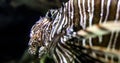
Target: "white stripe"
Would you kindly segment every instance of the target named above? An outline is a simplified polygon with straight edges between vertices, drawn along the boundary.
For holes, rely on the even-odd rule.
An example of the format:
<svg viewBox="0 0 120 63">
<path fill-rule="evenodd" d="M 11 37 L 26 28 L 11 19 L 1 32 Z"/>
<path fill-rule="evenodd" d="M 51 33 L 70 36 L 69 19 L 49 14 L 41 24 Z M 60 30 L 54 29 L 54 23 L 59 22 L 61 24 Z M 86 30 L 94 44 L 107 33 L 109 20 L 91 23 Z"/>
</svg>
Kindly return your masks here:
<svg viewBox="0 0 120 63">
<path fill-rule="evenodd" d="M 58 46 L 62 51 L 63 49 L 63 51 L 65 54 L 62 54 L 62 57 L 65 63 L 69 63 L 69 62 L 72 58 L 69 53 L 70 53 L 69 50 L 68 50 L 61 45 L 60 44 L 59 42 Z M 65 55 L 67 56 L 65 60 Z M 67 60 L 68 60 L 68 61 L 67 62 Z"/>
<path fill-rule="evenodd" d="M 52 54 L 54 59 L 56 63 L 59 63 L 57 58 L 54 52 L 53 54 Z"/>
<path fill-rule="evenodd" d="M 71 18 L 70 19 L 71 15 L 71 12 L 70 5 L 71 7 L 70 2 L 69 0 L 68 5 L 68 10 L 69 14 L 68 12 L 69 18 L 68 16 L 69 21 L 68 19 L 69 23 L 68 21 L 68 28 L 70 26 L 70 22 Z"/>
<path fill-rule="evenodd" d="M 115 21 L 116 23 L 119 18 L 120 8 L 120 0 L 119 0 L 117 5 L 117 9 Z"/>
<path fill-rule="evenodd" d="M 86 46 L 86 39 L 83 39 L 82 41 L 82 45 L 85 46 Z"/>
<path fill-rule="evenodd" d="M 90 5 L 90 0 L 88 0 L 88 11 L 90 14 L 90 8 L 91 10 Z"/>
<path fill-rule="evenodd" d="M 116 32 L 113 44 L 112 49 L 115 50 L 115 48 L 118 36 L 119 36 L 119 32 Z"/>
<path fill-rule="evenodd" d="M 71 18 L 73 21 L 74 15 L 74 8 L 73 4 L 74 4 L 73 0 L 69 0 L 71 1 L 71 5 L 72 11 Z"/>
<path fill-rule="evenodd" d="M 99 40 L 99 43 L 102 43 L 102 39 L 103 37 L 102 36 L 98 36 Z"/>
<path fill-rule="evenodd" d="M 94 0 L 92 0 L 92 11 L 90 19 L 90 26 L 92 26 L 93 17 L 94 13 L 94 2 L 95 4 Z"/>
<path fill-rule="evenodd" d="M 52 28 L 51 37 L 53 38 L 55 33 L 56 33 L 60 20 L 59 18 L 62 16 L 60 15 L 62 14 L 58 13 L 59 16 L 58 15 L 54 21 L 57 21 L 57 24 L 56 22 Z"/>
<path fill-rule="evenodd" d="M 78 4 L 80 16 L 80 26 L 84 27 L 83 24 L 83 16 L 81 7 L 81 3 L 80 0 L 78 0 Z"/>
<path fill-rule="evenodd" d="M 59 52 L 58 48 L 56 48 L 56 52 L 60 60 L 60 62 L 58 63 L 63 63 L 61 55 Z"/>
<path fill-rule="evenodd" d="M 83 26 L 84 24 L 83 29 L 87 28 L 86 27 L 86 16 L 85 5 L 85 0 L 82 0 L 83 10 L 84 18 L 83 16 L 84 20 L 84 23 Z"/>
<path fill-rule="evenodd" d="M 107 20 L 109 15 L 109 9 L 110 11 L 109 7 L 110 9 L 111 0 L 108 0 L 107 3 L 107 13 L 105 17 L 104 24 Z"/>
<path fill-rule="evenodd" d="M 62 23 L 58 23 L 59 25 L 57 30 L 57 34 L 59 34 L 60 33 L 62 29 L 64 24 L 65 18 L 65 14 L 64 14 L 59 18 L 61 22 Z M 64 10 L 63 13 L 65 12 Z M 62 17 L 63 15 L 64 17 Z M 61 20 L 62 19 L 64 20 Z"/>
<path fill-rule="evenodd" d="M 66 10 L 64 14 L 65 18 L 64 24 L 63 27 L 65 27 L 66 25 L 69 26 L 67 25 L 69 21 L 68 22 L 69 16 L 65 14 L 68 12 L 66 11 L 70 12 L 66 9 L 68 9 L 68 3 L 65 4 L 65 9 L 63 10 Z"/>
<path fill-rule="evenodd" d="M 111 50 L 110 49 L 112 45 L 112 41 L 114 37 L 112 36 L 114 36 L 114 32 L 112 32 L 110 38 L 109 43 L 107 47 L 107 50 Z"/>
<path fill-rule="evenodd" d="M 94 0 L 92 0 L 92 4 L 91 2 L 92 6 L 92 9 L 88 9 L 90 10 L 89 15 L 89 25 L 91 28 L 93 19 L 94 9 Z M 92 38 L 90 36 L 89 41 L 89 45 L 92 46 L 93 46 L 92 43 Z M 93 54 L 95 54 L 94 52 Z M 90 3 L 90 2 L 89 1 L 89 3 Z M 90 6 L 90 5 L 89 4 L 89 6 Z"/>
<path fill-rule="evenodd" d="M 101 10 L 100 17 L 101 15 L 99 23 L 102 23 L 103 17 L 103 15 L 104 11 L 103 13 L 104 9 L 104 0 L 102 0 L 101 3 Z"/>
<path fill-rule="evenodd" d="M 66 15 L 65 14 L 65 19 L 63 27 L 68 26 L 67 23 L 68 25 L 68 21 L 69 17 L 68 19 Z"/>
</svg>

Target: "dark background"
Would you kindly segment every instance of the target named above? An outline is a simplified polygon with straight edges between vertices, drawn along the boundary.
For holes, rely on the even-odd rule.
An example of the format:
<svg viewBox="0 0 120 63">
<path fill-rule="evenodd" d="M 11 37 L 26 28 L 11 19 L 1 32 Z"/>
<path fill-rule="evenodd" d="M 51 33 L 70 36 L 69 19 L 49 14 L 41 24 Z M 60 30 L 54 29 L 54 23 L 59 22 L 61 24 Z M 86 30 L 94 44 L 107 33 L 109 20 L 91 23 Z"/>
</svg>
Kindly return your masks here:
<svg viewBox="0 0 120 63">
<path fill-rule="evenodd" d="M 0 63 L 14 63 L 14 61 L 18 61 L 22 56 L 22 55 L 27 47 L 28 47 L 28 43 L 29 39 L 30 30 L 32 26 L 35 22 L 39 20 L 40 15 L 43 15 L 40 12 L 33 10 L 23 5 L 24 6 L 20 6 L 16 8 L 11 7 L 11 6 L 6 3 L 7 4 L 3 6 L 2 4 L 0 7 L 0 61 L 1 59 Z"/>
</svg>

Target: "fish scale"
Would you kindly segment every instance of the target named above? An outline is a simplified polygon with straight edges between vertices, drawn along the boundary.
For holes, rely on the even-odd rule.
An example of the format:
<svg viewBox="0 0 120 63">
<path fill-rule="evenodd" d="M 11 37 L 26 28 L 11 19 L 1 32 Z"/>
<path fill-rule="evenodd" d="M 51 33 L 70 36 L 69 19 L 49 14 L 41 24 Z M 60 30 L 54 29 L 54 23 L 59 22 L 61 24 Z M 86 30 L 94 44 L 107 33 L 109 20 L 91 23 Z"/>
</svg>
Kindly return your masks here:
<svg viewBox="0 0 120 63">
<path fill-rule="evenodd" d="M 51 16 L 47 15 L 38 21 L 37 24 L 35 24 L 31 30 L 31 38 L 29 43 L 29 49 L 30 53 L 35 55 L 35 53 L 38 53 L 35 48 L 39 48 L 39 51 L 43 51 L 41 52 L 39 52 L 39 59 L 40 58 L 47 53 L 51 55 L 56 63 L 99 63 L 120 63 L 120 45 L 119 47 L 120 41 L 120 15 L 120 0 L 70 0 L 64 4 L 63 5 L 61 8 L 57 9 L 53 9 L 46 14 L 51 14 Z M 40 45 L 35 45 L 30 43 L 34 43 L 36 42 L 40 43 Z M 36 41 L 36 39 L 41 39 L 41 41 Z M 40 29 L 39 28 L 40 31 L 39 32 L 35 30 L 38 30 L 39 27 Z M 39 35 L 37 34 L 40 34 L 40 37 L 38 37 Z M 51 18 L 52 20 L 48 19 Z M 43 53 L 44 50 L 45 53 Z M 41 48 L 42 46 L 42 50 Z M 70 58 L 71 56 L 71 60 Z"/>
</svg>

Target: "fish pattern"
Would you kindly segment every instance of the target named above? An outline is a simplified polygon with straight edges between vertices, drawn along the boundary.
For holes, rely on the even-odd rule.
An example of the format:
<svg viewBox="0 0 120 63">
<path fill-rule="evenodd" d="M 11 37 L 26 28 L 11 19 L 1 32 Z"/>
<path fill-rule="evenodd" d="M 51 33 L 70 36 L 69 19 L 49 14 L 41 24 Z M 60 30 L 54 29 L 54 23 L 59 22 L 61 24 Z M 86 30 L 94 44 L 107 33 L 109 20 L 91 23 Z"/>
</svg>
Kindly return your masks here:
<svg viewBox="0 0 120 63">
<path fill-rule="evenodd" d="M 45 17 L 41 17 L 39 21 L 37 21 L 33 27 L 32 27 L 30 35 L 29 47 L 28 52 L 33 55 L 37 55 L 39 57 L 37 58 L 42 58 L 42 56 L 48 54 L 54 59 L 55 63 L 120 63 L 120 15 L 120 0 L 69 0 L 68 2 L 64 3 L 63 4 L 60 9 L 51 9 L 47 12 Z"/>
</svg>

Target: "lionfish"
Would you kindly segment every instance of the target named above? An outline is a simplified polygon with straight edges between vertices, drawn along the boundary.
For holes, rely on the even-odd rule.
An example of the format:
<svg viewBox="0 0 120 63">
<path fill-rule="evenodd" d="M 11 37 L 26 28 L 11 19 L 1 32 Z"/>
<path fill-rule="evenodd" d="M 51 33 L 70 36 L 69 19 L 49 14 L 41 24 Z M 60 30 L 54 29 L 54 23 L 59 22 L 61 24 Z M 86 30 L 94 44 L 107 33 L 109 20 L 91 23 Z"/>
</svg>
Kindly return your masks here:
<svg viewBox="0 0 120 63">
<path fill-rule="evenodd" d="M 63 4 L 60 9 L 51 9 L 47 12 L 45 17 L 40 18 L 40 20 L 36 22 L 36 24 L 32 27 L 30 36 L 29 47 L 28 52 L 31 54 L 36 56 L 40 59 L 45 55 L 47 55 L 53 58 L 53 61 L 56 63 L 120 63 L 120 15 L 120 0 L 69 0 L 68 2 L 64 3 Z"/>
</svg>

